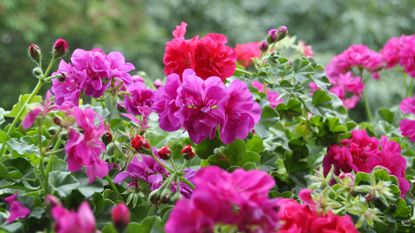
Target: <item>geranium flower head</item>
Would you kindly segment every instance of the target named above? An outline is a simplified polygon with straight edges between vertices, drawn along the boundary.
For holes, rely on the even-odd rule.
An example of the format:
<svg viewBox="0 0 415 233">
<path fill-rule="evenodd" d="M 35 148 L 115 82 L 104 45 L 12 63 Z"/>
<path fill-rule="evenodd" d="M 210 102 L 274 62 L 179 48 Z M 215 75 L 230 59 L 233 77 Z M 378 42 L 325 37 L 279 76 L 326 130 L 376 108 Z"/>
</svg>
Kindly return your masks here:
<svg viewBox="0 0 415 233">
<path fill-rule="evenodd" d="M 400 109 L 402 113 L 407 114 L 415 114 L 415 97 L 408 97 L 403 99 L 400 104 Z"/>
<path fill-rule="evenodd" d="M 403 36 L 399 39 L 401 43 L 399 57 L 400 55 L 400 64 L 404 69 L 407 74 L 414 78 L 415 78 L 415 35 L 412 35 L 408 36 Z"/>
<path fill-rule="evenodd" d="M 106 163 L 99 156 L 105 149 L 105 145 L 101 139 L 106 132 L 103 120 L 97 115 L 93 109 L 87 108 L 83 110 L 78 107 L 74 107 L 71 114 L 75 118 L 77 127 L 81 130 L 79 131 L 74 128 L 69 128 L 69 139 L 65 146 L 65 150 L 67 155 L 68 169 L 70 171 L 79 171 L 84 165 L 86 168 L 90 183 L 94 181 L 97 177 L 103 178 L 108 172 L 108 168 Z M 98 119 L 99 123 L 95 126 L 95 120 Z"/>
<path fill-rule="evenodd" d="M 410 141 L 415 142 L 415 120 L 406 119 L 402 119 L 400 123 L 400 131 L 401 131 L 403 136 L 408 137 Z"/>
<path fill-rule="evenodd" d="M 8 203 L 10 216 L 7 218 L 7 223 L 11 223 L 19 219 L 25 218 L 29 215 L 31 211 L 26 207 L 19 201 L 17 199 L 17 194 L 13 194 L 5 198 L 4 201 Z"/>
<path fill-rule="evenodd" d="M 250 43 L 240 44 L 236 44 L 235 49 L 235 51 L 237 55 L 237 59 L 238 63 L 245 67 L 249 67 L 252 63 L 253 59 L 259 57 L 261 53 L 259 49 L 259 42 L 248 42 Z"/>
<path fill-rule="evenodd" d="M 139 81 L 135 81 L 128 86 L 126 91 L 128 92 L 124 99 L 124 104 L 127 111 L 132 114 L 137 115 L 141 115 L 146 118 L 150 115 L 152 111 L 153 97 L 154 93 L 153 90 L 147 88 L 144 82 Z"/>
<path fill-rule="evenodd" d="M 329 91 L 338 96 L 342 100 L 343 104 L 346 108 L 351 109 L 355 107 L 359 101 L 363 93 L 364 87 L 364 83 L 360 77 L 354 77 L 351 72 L 348 72 L 333 78 L 329 78 L 329 80 L 332 85 Z"/>
<path fill-rule="evenodd" d="M 52 214 L 51 212 L 52 217 L 55 221 L 55 229 L 56 233 L 70 233 L 74 232 L 83 233 L 95 233 L 96 227 L 96 223 L 95 218 L 87 202 L 83 202 L 80 206 L 77 212 L 72 210 L 70 211 L 61 206 L 57 206 L 52 208 Z"/>
<path fill-rule="evenodd" d="M 398 64 L 400 60 L 400 38 L 396 37 L 393 37 L 389 39 L 381 50 L 380 52 L 382 55 L 384 60 L 385 60 L 387 67 L 387 68 L 391 68 Z"/>
</svg>

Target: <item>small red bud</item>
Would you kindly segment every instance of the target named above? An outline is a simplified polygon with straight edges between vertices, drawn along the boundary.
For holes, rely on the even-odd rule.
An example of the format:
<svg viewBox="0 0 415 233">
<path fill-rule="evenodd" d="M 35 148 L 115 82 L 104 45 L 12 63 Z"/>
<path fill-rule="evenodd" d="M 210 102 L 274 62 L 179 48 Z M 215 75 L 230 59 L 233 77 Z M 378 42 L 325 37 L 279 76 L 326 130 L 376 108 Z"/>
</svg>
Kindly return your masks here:
<svg viewBox="0 0 415 233">
<path fill-rule="evenodd" d="M 169 146 L 166 145 L 164 146 L 157 151 L 158 156 L 162 159 L 164 160 L 168 160 L 169 159 L 172 152 L 169 147 Z"/>
<path fill-rule="evenodd" d="M 110 143 L 111 143 L 112 139 L 112 134 L 110 130 L 105 131 L 107 132 L 102 136 L 102 140 L 106 146 L 107 145 Z"/>
<path fill-rule="evenodd" d="M 56 40 L 53 46 L 53 57 L 55 58 L 59 58 L 63 56 L 64 56 L 68 49 L 68 44 L 64 39 L 60 38 Z"/>
<path fill-rule="evenodd" d="M 149 150 L 151 146 L 150 146 L 149 142 L 145 139 L 145 137 L 140 135 L 136 135 L 131 141 L 131 146 L 138 152 L 142 151 L 143 150 Z"/>
<path fill-rule="evenodd" d="M 53 120 L 53 122 L 57 125 L 61 126 L 62 124 L 61 118 L 58 117 L 54 117 Z"/>
<path fill-rule="evenodd" d="M 195 157 L 195 154 L 191 145 L 186 145 L 186 146 L 182 148 L 180 152 L 184 157 L 185 159 L 189 160 Z"/>
<path fill-rule="evenodd" d="M 28 48 L 28 53 L 30 57 L 35 63 L 40 64 L 41 58 L 41 51 L 39 46 L 35 44 L 31 43 Z"/>
<path fill-rule="evenodd" d="M 130 221 L 130 215 L 129 208 L 123 203 L 118 203 L 112 210 L 112 220 L 114 225 L 118 231 L 119 232 L 123 232 L 123 231 L 128 225 Z"/>
</svg>

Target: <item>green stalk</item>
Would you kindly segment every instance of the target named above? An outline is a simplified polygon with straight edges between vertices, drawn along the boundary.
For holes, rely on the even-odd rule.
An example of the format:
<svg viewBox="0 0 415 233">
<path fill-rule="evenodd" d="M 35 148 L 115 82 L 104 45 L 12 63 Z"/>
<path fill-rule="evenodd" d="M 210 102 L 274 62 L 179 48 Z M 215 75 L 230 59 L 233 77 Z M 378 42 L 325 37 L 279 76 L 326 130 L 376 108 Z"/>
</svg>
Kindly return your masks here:
<svg viewBox="0 0 415 233">
<path fill-rule="evenodd" d="M 363 98 L 366 111 L 366 115 L 367 115 L 369 121 L 372 122 L 373 118 L 372 117 L 371 109 L 370 108 L 368 99 L 366 93 L 363 93 Z"/>
<path fill-rule="evenodd" d="M 109 175 L 105 176 L 105 178 L 110 185 L 112 189 L 118 196 L 123 203 L 124 201 L 124 200 L 122 196 L 113 182 L 109 176 L 107 176 Z"/>
<path fill-rule="evenodd" d="M 413 91 L 414 80 L 415 79 L 411 78 L 409 86 L 407 90 L 406 97 L 410 97 L 411 96 Z"/>
<path fill-rule="evenodd" d="M 45 80 L 47 77 L 51 69 L 56 61 L 53 57 L 47 68 L 45 72 L 39 80 L 38 80 L 37 84 L 29 96 L 24 103 L 20 108 L 16 116 L 7 131 L 7 134 L 10 138 L 10 134 L 12 130 L 13 130 L 23 114 L 27 105 L 30 103 L 40 90 L 45 82 Z M 7 142 L 3 142 L 3 144 L 0 153 L 0 157 L 2 157 L 5 151 Z"/>
</svg>

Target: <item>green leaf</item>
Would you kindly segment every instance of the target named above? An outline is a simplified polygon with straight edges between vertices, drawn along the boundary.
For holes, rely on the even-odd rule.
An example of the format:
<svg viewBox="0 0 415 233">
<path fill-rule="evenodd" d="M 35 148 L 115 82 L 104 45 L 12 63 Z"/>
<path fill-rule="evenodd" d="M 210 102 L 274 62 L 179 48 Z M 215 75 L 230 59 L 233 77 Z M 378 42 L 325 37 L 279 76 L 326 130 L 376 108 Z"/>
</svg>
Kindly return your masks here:
<svg viewBox="0 0 415 233">
<path fill-rule="evenodd" d="M 370 184 L 370 175 L 366 173 L 360 172 L 358 172 L 355 177 L 355 186 L 361 185 L 364 184 L 362 185 Z"/>
<path fill-rule="evenodd" d="M 4 116 L 11 117 L 16 117 L 19 111 L 26 101 L 29 98 L 30 94 L 23 94 L 25 95 L 20 95 L 19 98 L 18 102 L 13 106 L 11 111 L 7 114 Z M 21 117 L 21 120 L 24 119 L 24 118 L 27 113 L 29 109 L 31 104 L 35 103 L 39 103 L 42 101 L 42 97 L 38 95 L 37 95 L 33 97 L 33 98 L 28 104 L 27 106 L 24 106 L 25 110 Z"/>
<path fill-rule="evenodd" d="M 118 233 L 118 232 L 114 226 L 113 223 L 108 223 L 102 228 L 101 232 L 104 233 Z"/>
<path fill-rule="evenodd" d="M 252 138 L 247 141 L 247 150 L 259 153 L 263 151 L 264 149 L 263 141 L 259 136 L 255 134 Z"/>
<path fill-rule="evenodd" d="M 277 121 L 278 123 L 279 118 L 278 114 L 274 109 L 269 106 L 266 106 L 262 108 L 261 119 L 255 127 L 255 130 L 258 135 L 263 138 L 270 136 L 269 127 L 273 126 Z"/>
<path fill-rule="evenodd" d="M 69 195 L 72 191 L 78 188 L 80 184 L 78 180 L 69 172 L 57 171 L 51 171 L 49 175 L 49 184 L 52 191 L 58 193 L 60 197 L 65 197 Z"/>
<path fill-rule="evenodd" d="M 380 108 L 378 111 L 378 113 L 381 119 L 385 120 L 387 122 L 392 124 L 394 120 L 394 113 L 388 109 L 386 108 Z"/>
<path fill-rule="evenodd" d="M 79 182 L 80 183 L 78 189 L 82 195 L 86 197 L 87 198 L 91 197 L 93 194 L 98 192 L 99 193 L 103 191 L 104 190 L 104 186 L 101 180 L 96 179 L 93 183 L 89 184 L 88 181 L 88 177 L 87 177 L 82 173 L 75 173 L 74 175 Z"/>
<path fill-rule="evenodd" d="M 208 139 L 203 140 L 200 144 L 196 145 L 196 155 L 202 159 L 207 159 L 209 156 L 215 154 L 213 153 L 215 148 L 220 146 L 221 144 L 220 140 L 217 137 L 213 140 Z"/>
<path fill-rule="evenodd" d="M 126 232 L 129 233 L 164 233 L 163 228 L 162 226 L 160 217 L 152 216 L 148 216 L 140 223 L 130 223 L 127 228 Z"/>
<path fill-rule="evenodd" d="M 5 121 L 5 120 L 4 116 L 8 114 L 9 112 L 4 110 L 4 109 L 0 107 L 0 125 L 4 123 Z"/>
<path fill-rule="evenodd" d="M 327 104 L 330 102 L 331 98 L 325 91 L 321 90 L 318 90 L 314 92 L 312 99 L 312 103 L 315 107 L 316 106 Z"/>
</svg>

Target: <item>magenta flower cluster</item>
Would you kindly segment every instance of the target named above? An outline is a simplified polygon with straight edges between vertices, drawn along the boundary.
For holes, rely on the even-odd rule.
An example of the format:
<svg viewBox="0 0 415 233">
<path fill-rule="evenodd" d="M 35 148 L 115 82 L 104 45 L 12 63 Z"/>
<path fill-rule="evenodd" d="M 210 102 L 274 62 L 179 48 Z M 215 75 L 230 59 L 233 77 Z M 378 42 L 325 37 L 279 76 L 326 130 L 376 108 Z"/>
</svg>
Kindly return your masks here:
<svg viewBox="0 0 415 233">
<path fill-rule="evenodd" d="M 69 133 L 68 140 L 65 146 L 65 151 L 67 155 L 68 170 L 72 172 L 79 171 L 82 167 L 86 167 L 86 173 L 89 178 L 90 183 L 94 181 L 98 177 L 102 178 L 108 174 L 108 166 L 105 161 L 100 158 L 100 154 L 105 150 L 105 145 L 102 141 L 102 137 L 106 131 L 103 121 L 99 115 L 91 108 L 82 109 L 78 107 L 74 107 L 70 114 L 74 118 L 76 123 L 74 127 L 69 128 Z M 95 122 L 99 122 L 96 125 Z"/>
<path fill-rule="evenodd" d="M 401 120 L 400 125 L 400 129 L 402 133 L 403 136 L 408 137 L 410 141 L 415 142 L 415 120 L 407 118 L 405 118 Z M 415 97 L 410 98 L 410 97 L 403 99 L 400 105 L 400 110 L 401 108 L 402 113 L 415 115 Z"/>
<path fill-rule="evenodd" d="M 55 222 L 54 228 L 56 233 L 71 233 L 75 232 L 80 233 L 96 233 L 96 221 L 92 211 L 87 202 L 85 200 L 80 206 L 77 212 L 70 210 L 65 209 L 59 202 L 52 203 L 51 215 Z M 50 199 L 55 197 L 48 196 L 49 200 Z"/>
<path fill-rule="evenodd" d="M 10 216 L 7 218 L 7 223 L 11 223 L 17 220 L 22 218 L 26 218 L 30 213 L 31 211 L 20 202 L 17 198 L 17 194 L 13 194 L 5 198 L 4 201 L 8 203 Z"/>
<path fill-rule="evenodd" d="M 213 139 L 216 135 L 217 128 L 220 127 L 220 137 L 222 141 L 227 144 L 232 142 L 236 139 L 242 139 L 246 138 L 252 129 L 259 120 L 261 113 L 259 104 L 255 102 L 247 86 L 244 82 L 235 79 L 228 88 L 219 77 L 210 77 L 204 80 L 196 75 L 194 71 L 190 69 L 186 69 L 183 73 L 181 80 L 179 74 L 172 74 L 167 77 L 165 86 L 160 87 L 155 94 L 153 108 L 159 115 L 160 128 L 166 131 L 175 131 L 182 127 L 188 132 L 189 136 L 195 143 L 199 143 L 203 140 L 207 138 Z"/>
<path fill-rule="evenodd" d="M 275 184 L 274 179 L 265 172 L 257 170 L 246 171 L 238 169 L 231 173 L 229 173 L 217 167 L 210 167 L 199 169 L 194 178 L 194 182 L 196 187 L 190 199 L 182 199 L 177 202 L 165 226 L 166 233 L 187 233 L 214 232 L 213 229 L 218 226 L 231 226 L 236 227 L 239 231 L 248 233 L 261 232 L 276 232 L 278 225 L 278 212 L 277 199 L 268 199 L 268 192 L 272 189 Z"/>
<path fill-rule="evenodd" d="M 404 68 L 405 72 L 411 76 L 411 77 L 415 78 L 415 35 L 404 35 L 400 37 L 394 37 L 388 40 L 382 49 L 381 53 L 387 66 L 387 68 L 391 68 L 399 64 Z"/>
<path fill-rule="evenodd" d="M 76 49 L 73 53 L 71 59 L 71 63 L 68 63 L 63 60 L 60 62 L 58 70 L 53 75 L 57 77 L 53 79 L 51 91 L 55 96 L 55 102 L 59 105 L 78 106 L 81 95 L 91 96 L 95 98 L 101 97 L 111 84 L 115 86 L 122 84 L 130 84 L 132 80 L 129 72 L 135 69 L 134 65 L 130 63 L 126 63 L 123 55 L 119 52 L 110 52 L 107 56 L 101 49 L 95 49 L 88 51 L 80 49 Z"/>
<path fill-rule="evenodd" d="M 410 188 L 410 183 L 405 179 L 406 160 L 402 155 L 399 143 L 388 140 L 387 136 L 382 136 L 380 141 L 374 137 L 370 137 L 365 130 L 353 130 L 351 138 L 342 140 L 341 145 L 333 145 L 329 147 L 328 152 L 323 161 L 324 174 L 327 175 L 333 165 L 334 169 L 334 173 L 339 175 L 340 171 L 347 172 L 355 171 L 356 172 L 371 172 L 375 167 L 379 166 L 386 169 L 390 174 L 396 176 L 398 180 L 402 196 L 404 196 Z"/>
<path fill-rule="evenodd" d="M 260 93 L 265 93 L 268 102 L 271 107 L 274 108 L 278 105 L 283 102 L 282 99 L 278 93 L 266 87 L 266 85 L 261 83 L 258 81 L 254 81 L 250 84 Z"/>
</svg>

